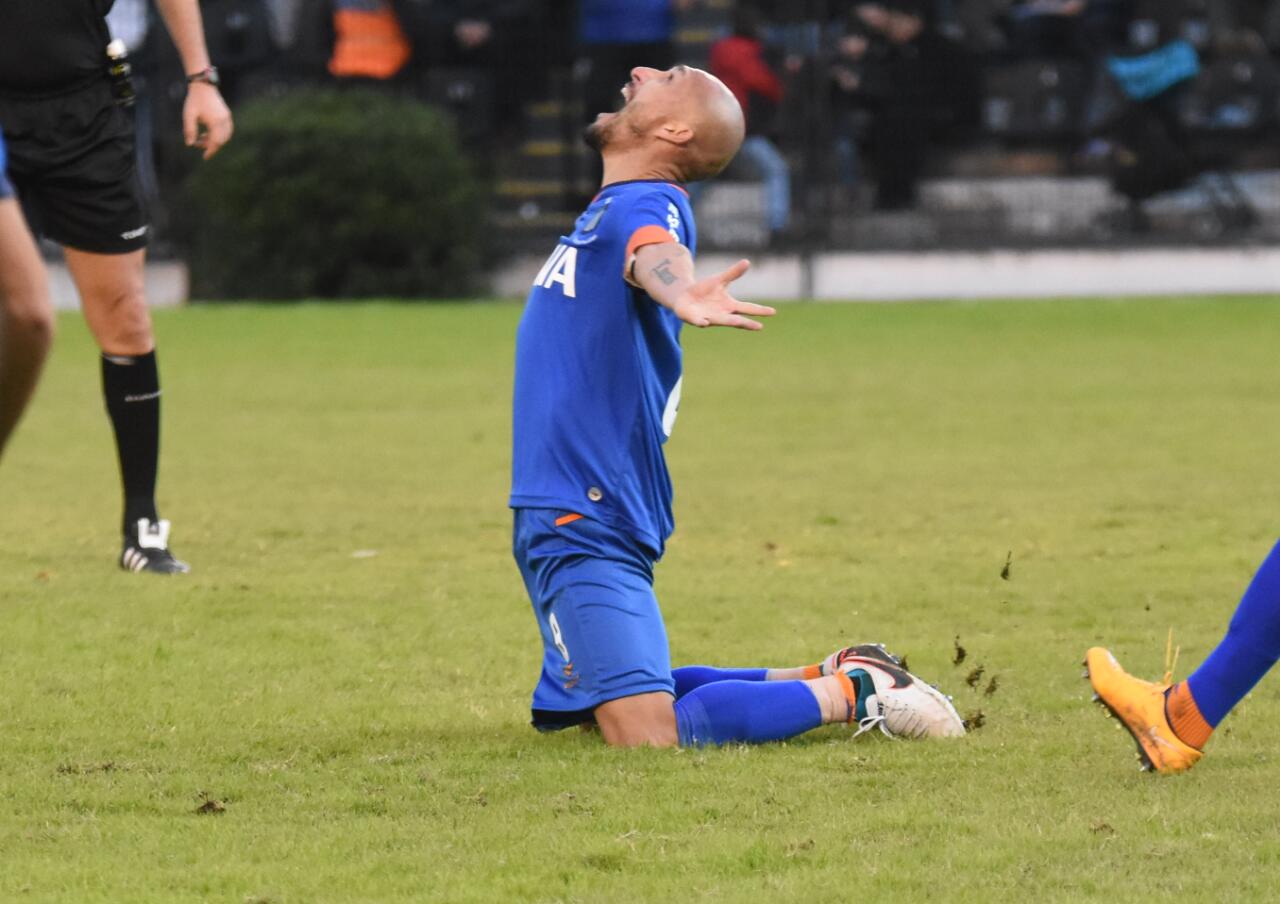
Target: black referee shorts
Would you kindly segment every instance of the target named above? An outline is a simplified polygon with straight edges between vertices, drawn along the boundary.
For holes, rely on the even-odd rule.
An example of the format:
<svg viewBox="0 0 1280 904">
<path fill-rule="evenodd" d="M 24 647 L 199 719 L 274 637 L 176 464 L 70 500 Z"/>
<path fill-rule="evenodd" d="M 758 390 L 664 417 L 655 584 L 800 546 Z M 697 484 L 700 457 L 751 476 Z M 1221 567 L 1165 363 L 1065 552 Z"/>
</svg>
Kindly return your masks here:
<svg viewBox="0 0 1280 904">
<path fill-rule="evenodd" d="M 109 254 L 127 253 L 147 246 L 149 227 L 147 212 L 136 168 L 134 119 L 132 113 L 116 104 L 106 78 L 70 92 L 49 97 L 8 97 L 0 85 L 0 120 L 8 152 L 8 173 L 33 233 L 82 251 Z"/>
</svg>

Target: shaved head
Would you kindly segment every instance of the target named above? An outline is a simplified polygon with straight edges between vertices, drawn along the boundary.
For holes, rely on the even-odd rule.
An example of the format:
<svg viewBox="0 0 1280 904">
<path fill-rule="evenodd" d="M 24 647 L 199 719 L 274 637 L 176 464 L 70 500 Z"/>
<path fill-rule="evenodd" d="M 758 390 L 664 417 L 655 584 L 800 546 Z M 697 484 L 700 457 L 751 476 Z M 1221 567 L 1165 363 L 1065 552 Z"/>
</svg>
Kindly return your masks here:
<svg viewBox="0 0 1280 904">
<path fill-rule="evenodd" d="M 741 147 L 745 133 L 744 115 L 739 103 L 730 90 L 717 78 L 702 70 L 689 70 L 695 75 L 690 80 L 697 104 L 692 115 L 694 134 L 689 146 L 690 156 L 689 165 L 693 172 L 684 181 L 696 181 L 718 175 L 731 161 Z"/>
<path fill-rule="evenodd" d="M 735 97 L 721 81 L 705 71 L 683 66 L 664 71 L 638 67 L 622 90 L 625 103 L 617 113 L 601 113 L 587 131 L 586 140 L 604 156 L 607 182 L 611 166 L 623 170 L 627 178 L 636 178 L 630 171 L 646 172 L 648 178 L 666 178 L 680 182 L 700 181 L 717 175 L 728 165 L 742 144 L 745 132 L 743 112 Z"/>
</svg>

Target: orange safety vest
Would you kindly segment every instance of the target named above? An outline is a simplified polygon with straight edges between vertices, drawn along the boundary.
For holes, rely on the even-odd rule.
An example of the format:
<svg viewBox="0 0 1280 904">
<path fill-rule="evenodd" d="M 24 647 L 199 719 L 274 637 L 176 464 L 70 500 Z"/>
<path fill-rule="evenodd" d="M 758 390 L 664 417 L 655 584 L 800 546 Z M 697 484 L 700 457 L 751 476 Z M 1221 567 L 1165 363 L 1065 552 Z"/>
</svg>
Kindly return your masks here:
<svg viewBox="0 0 1280 904">
<path fill-rule="evenodd" d="M 329 72 L 336 77 L 360 77 L 378 79 L 389 79 L 402 69 L 411 56 L 412 49 L 390 4 L 382 2 L 375 9 L 363 8 L 338 8 L 334 13 L 335 45 L 328 66 Z"/>
</svg>

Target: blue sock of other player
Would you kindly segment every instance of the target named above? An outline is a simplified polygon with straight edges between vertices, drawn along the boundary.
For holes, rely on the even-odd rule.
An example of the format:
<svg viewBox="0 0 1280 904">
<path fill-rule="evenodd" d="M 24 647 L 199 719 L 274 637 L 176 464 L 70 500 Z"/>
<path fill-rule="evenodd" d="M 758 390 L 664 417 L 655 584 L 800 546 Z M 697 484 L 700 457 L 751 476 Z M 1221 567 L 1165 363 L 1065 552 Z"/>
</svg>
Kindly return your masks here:
<svg viewBox="0 0 1280 904">
<path fill-rule="evenodd" d="M 1170 689 L 1167 695 L 1166 709 L 1169 721 L 1175 732 L 1185 743 L 1198 748 L 1203 747 L 1213 730 L 1232 709 L 1280 659 L 1280 543 L 1277 543 L 1256 573 L 1232 619 L 1227 634 L 1218 646 L 1189 678 Z"/>
<path fill-rule="evenodd" d="M 675 706 L 680 745 L 685 747 L 732 743 L 762 743 L 790 738 L 827 723 L 852 721 L 857 712 L 859 689 L 855 680 L 843 674 L 808 680 L 768 680 L 766 669 L 727 670 L 704 667 L 688 667 L 676 670 L 678 692 L 683 682 L 685 691 L 676 701 Z M 696 677 L 745 673 L 746 679 L 711 680 L 689 688 Z"/>
</svg>

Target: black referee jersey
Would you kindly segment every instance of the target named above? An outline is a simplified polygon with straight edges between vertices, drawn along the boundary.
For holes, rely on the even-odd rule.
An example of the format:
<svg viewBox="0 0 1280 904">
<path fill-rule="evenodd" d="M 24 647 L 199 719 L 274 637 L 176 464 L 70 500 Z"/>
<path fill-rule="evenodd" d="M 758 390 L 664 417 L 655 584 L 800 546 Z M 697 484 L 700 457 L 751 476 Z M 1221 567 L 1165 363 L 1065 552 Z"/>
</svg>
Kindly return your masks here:
<svg viewBox="0 0 1280 904">
<path fill-rule="evenodd" d="M 110 39 L 105 19 L 115 0 L 0 0 L 0 94 L 13 95 L 45 94 L 67 89 L 103 76 L 105 49 Z"/>
</svg>

